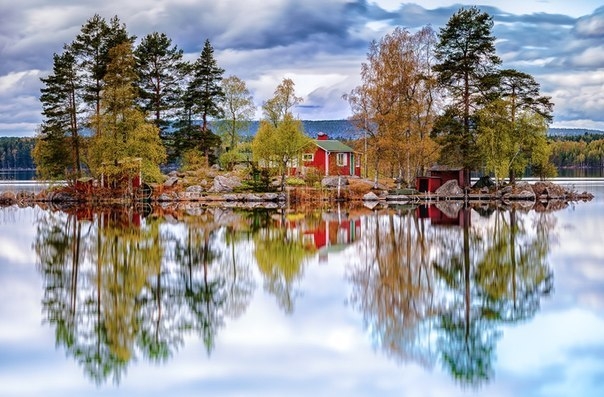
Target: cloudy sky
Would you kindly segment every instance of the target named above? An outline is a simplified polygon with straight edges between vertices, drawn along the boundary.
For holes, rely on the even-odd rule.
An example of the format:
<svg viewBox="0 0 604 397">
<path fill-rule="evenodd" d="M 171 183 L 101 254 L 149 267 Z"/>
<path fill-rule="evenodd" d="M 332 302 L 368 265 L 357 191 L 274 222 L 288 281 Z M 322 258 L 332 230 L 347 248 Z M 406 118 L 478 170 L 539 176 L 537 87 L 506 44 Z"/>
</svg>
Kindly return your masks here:
<svg viewBox="0 0 604 397">
<path fill-rule="evenodd" d="M 498 55 L 503 59 L 503 67 L 516 69 L 532 74 L 541 85 L 543 94 L 551 96 L 555 105 L 553 126 L 604 129 L 604 7 L 601 0 L 520 0 L 506 1 L 490 0 L 457 2 L 446 0 L 423 0 L 412 4 L 393 0 L 136 0 L 0 0 L 0 136 L 32 136 L 42 119 L 39 100 L 40 78 L 46 76 L 51 68 L 53 52 L 62 52 L 63 44 L 72 42 L 83 24 L 96 13 L 108 19 L 116 14 L 132 34 L 140 38 L 155 31 L 166 33 L 192 60 L 197 57 L 206 38 L 212 42 L 219 65 L 225 69 L 225 76 L 235 75 L 245 80 L 258 105 L 272 96 L 274 89 L 284 77 L 291 78 L 304 102 L 298 109 L 298 118 L 315 120 L 347 118 L 350 114 L 349 106 L 341 97 L 359 83 L 359 72 L 371 40 L 380 38 L 397 26 L 413 29 L 429 24 L 438 29 L 462 6 L 476 5 L 493 16 Z"/>
</svg>

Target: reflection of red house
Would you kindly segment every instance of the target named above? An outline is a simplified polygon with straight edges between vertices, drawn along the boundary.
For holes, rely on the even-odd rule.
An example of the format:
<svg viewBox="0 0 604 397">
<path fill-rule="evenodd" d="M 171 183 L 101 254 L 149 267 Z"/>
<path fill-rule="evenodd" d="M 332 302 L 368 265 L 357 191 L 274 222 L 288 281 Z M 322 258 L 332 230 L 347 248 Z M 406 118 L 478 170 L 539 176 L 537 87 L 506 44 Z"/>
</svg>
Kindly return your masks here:
<svg viewBox="0 0 604 397">
<path fill-rule="evenodd" d="M 320 223 L 315 229 L 304 231 L 304 237 L 306 240 L 311 239 L 310 243 L 319 251 L 319 256 L 322 260 L 326 259 L 329 252 L 339 251 L 343 249 L 348 245 L 359 239 L 361 234 L 361 223 L 360 219 L 351 219 L 346 216 L 342 217 L 334 213 L 324 213 Z"/>
<path fill-rule="evenodd" d="M 276 227 L 285 227 L 292 236 L 301 237 L 305 248 L 311 251 L 318 251 L 320 260 L 326 260 L 329 253 L 341 251 L 351 244 L 359 239 L 361 235 L 361 221 L 359 217 L 349 218 L 347 214 L 339 212 L 322 212 L 320 221 L 313 218 L 309 219 L 303 214 L 289 214 L 286 219 L 279 217 L 274 218 Z"/>
<path fill-rule="evenodd" d="M 434 203 L 429 205 L 420 205 L 416 210 L 417 217 L 421 219 L 430 219 L 430 223 L 434 225 L 441 225 L 462 226 L 470 224 L 469 209 L 461 209 L 454 213 L 448 214 L 442 211 Z"/>
<path fill-rule="evenodd" d="M 325 133 L 319 131 L 318 138 L 312 142 L 316 145 L 312 150 L 304 154 L 302 159 L 304 168 L 312 167 L 317 169 L 323 175 L 329 175 L 360 176 L 361 165 L 360 156 L 350 147 L 337 140 L 330 140 Z"/>
</svg>

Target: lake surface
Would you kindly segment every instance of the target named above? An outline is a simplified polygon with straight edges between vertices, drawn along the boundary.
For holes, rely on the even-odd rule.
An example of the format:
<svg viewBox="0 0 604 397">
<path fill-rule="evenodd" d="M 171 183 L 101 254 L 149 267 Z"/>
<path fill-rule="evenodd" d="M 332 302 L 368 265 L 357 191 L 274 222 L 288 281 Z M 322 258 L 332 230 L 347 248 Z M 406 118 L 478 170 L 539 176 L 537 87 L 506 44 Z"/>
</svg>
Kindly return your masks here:
<svg viewBox="0 0 604 397">
<path fill-rule="evenodd" d="M 564 208 L 460 208 L 460 203 L 371 209 L 338 207 L 321 209 L 259 210 L 249 211 L 198 207 L 131 208 L 97 211 L 76 207 L 65 211 L 12 207 L 0 209 L 0 396 L 165 395 L 278 396 L 604 396 L 604 179 L 573 179 L 560 182 L 596 194 L 594 201 L 574 203 Z"/>
</svg>

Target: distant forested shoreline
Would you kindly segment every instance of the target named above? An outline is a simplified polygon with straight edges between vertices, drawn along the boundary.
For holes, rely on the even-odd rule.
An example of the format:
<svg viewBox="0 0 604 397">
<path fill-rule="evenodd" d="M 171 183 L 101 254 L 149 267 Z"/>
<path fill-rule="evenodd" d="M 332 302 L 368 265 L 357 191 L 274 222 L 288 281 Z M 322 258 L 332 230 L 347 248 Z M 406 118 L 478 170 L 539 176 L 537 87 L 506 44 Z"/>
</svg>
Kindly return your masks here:
<svg viewBox="0 0 604 397">
<path fill-rule="evenodd" d="M 604 167 L 604 131 L 600 130 L 576 128 L 548 128 L 548 138 L 553 148 L 552 161 L 556 167 Z M 0 137 L 0 170 L 31 170 L 37 168 L 30 153 L 35 145 L 35 137 Z M 318 132 L 325 132 L 330 138 L 350 142 L 363 138 L 361 131 L 355 127 L 353 123 L 348 120 L 302 120 L 305 133 L 311 137 L 316 137 Z M 251 123 L 249 129 L 242 135 L 252 138 L 258 129 L 258 121 Z"/>
</svg>

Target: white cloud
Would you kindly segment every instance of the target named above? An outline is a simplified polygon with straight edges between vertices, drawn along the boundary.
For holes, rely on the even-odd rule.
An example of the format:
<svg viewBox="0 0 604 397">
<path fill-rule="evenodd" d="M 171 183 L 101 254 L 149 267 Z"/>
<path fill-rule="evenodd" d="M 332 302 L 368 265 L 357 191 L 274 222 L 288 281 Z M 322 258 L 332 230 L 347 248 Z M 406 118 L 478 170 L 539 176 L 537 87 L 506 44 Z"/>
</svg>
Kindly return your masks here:
<svg viewBox="0 0 604 397">
<path fill-rule="evenodd" d="M 572 57 L 572 61 L 575 66 L 583 67 L 587 67 L 604 68 L 604 46 L 597 46 L 595 47 L 591 47 L 584 50 L 580 53 Z"/>
<path fill-rule="evenodd" d="M 365 59 L 370 41 L 381 37 L 395 26 L 414 28 L 429 23 L 438 29 L 461 3 L 445 0 L 430 0 L 419 3 L 403 3 L 393 0 L 314 0 L 301 3 L 289 0 L 250 1 L 164 0 L 130 1 L 110 0 L 103 2 L 84 0 L 76 4 L 69 0 L 44 1 L 40 0 L 23 0 L 17 9 L 0 4 L 0 45 L 3 61 L 0 65 L 0 128 L 15 135 L 33 135 L 32 125 L 41 123 L 40 106 L 36 104 L 41 84 L 38 78 L 51 69 L 52 55 L 74 39 L 83 24 L 96 13 L 107 19 L 117 15 L 126 25 L 130 33 L 141 37 L 154 31 L 165 32 L 192 60 L 197 57 L 206 38 L 213 43 L 220 66 L 226 70 L 226 75 L 236 75 L 246 80 L 258 105 L 267 99 L 285 75 L 297 76 L 296 86 L 309 106 L 300 110 L 300 116 L 325 119 L 346 117 L 350 112 L 340 99 L 342 94 L 349 92 L 359 80 L 360 65 Z M 586 79 L 589 73 L 579 75 L 574 69 L 595 72 L 604 67 L 604 48 L 597 40 L 602 29 L 602 11 L 593 12 L 600 5 L 596 0 L 570 3 L 560 0 L 504 3 L 494 0 L 479 1 L 469 0 L 463 5 L 479 5 L 494 14 L 498 42 L 505 67 L 514 67 L 538 77 L 566 73 Z M 596 124 L 603 118 L 591 110 L 600 103 L 598 94 L 586 110 L 573 105 L 576 101 L 555 98 L 555 118 L 579 125 Z M 562 90 L 553 79 L 547 82 L 548 93 Z M 575 81 L 576 86 L 589 85 L 588 80 Z M 28 129 L 10 130 L 24 123 Z M 585 89 L 582 94 L 591 95 L 590 89 Z M 15 97 L 18 101 L 21 109 L 16 109 Z"/>
</svg>

